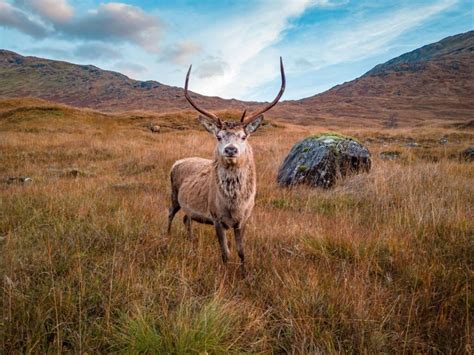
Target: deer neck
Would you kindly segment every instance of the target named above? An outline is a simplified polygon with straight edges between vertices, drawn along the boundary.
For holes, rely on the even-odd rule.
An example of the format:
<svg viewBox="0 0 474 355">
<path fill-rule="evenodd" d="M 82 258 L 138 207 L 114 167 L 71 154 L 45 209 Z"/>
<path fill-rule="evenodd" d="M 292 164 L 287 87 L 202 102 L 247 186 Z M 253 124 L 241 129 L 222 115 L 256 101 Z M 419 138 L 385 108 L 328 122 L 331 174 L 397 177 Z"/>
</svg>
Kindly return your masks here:
<svg viewBox="0 0 474 355">
<path fill-rule="evenodd" d="M 240 157 L 238 163 L 233 165 L 225 164 L 225 162 L 216 155 L 214 162 L 216 180 L 221 196 L 232 201 L 239 200 L 243 200 L 247 199 L 253 195 L 255 191 L 255 169 L 252 149 L 248 144 L 246 153 Z"/>
</svg>

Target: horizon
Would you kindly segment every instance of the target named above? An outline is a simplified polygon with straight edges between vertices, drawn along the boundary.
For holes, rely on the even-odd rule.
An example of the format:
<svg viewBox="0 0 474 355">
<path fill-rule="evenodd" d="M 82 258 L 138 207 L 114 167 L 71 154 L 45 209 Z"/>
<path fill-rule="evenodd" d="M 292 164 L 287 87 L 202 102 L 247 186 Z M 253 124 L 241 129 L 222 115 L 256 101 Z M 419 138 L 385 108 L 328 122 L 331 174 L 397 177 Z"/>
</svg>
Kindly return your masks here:
<svg viewBox="0 0 474 355">
<path fill-rule="evenodd" d="M 224 4 L 207 1 L 196 4 L 192 1 L 178 1 L 172 5 L 166 2 L 136 1 L 106 3 L 59 0 L 53 8 L 50 0 L 36 1 L 26 0 L 0 1 L 0 37 L 4 38 L 2 48 L 25 55 L 80 64 L 87 64 L 124 74 L 133 79 L 144 81 L 152 80 L 170 86 L 183 87 L 185 74 L 191 63 L 193 68 L 189 89 L 202 95 L 249 101 L 270 101 L 279 87 L 279 55 L 283 57 L 288 84 L 283 100 L 294 100 L 312 96 L 362 75 L 377 65 L 398 56 L 447 37 L 472 30 L 472 4 L 466 1 L 446 0 L 432 2 L 422 1 L 390 1 L 380 5 L 373 1 L 298 1 L 275 6 L 274 2 L 262 1 L 255 4 L 229 1 Z"/>
</svg>

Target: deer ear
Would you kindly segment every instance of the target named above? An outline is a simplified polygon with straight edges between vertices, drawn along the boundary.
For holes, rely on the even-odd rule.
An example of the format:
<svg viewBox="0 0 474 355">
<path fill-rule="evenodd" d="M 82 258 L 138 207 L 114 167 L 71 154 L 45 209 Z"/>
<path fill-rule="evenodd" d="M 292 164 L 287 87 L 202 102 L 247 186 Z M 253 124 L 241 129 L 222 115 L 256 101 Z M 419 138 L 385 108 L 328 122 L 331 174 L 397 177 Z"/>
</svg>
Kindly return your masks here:
<svg viewBox="0 0 474 355">
<path fill-rule="evenodd" d="M 198 118 L 198 120 L 204 127 L 208 132 L 216 135 L 220 130 L 220 128 L 215 122 L 208 118 L 200 115 Z"/>
<path fill-rule="evenodd" d="M 244 130 L 247 135 L 248 135 L 256 131 L 259 127 L 263 121 L 264 117 L 263 115 L 259 115 L 259 116 L 244 126 Z"/>
</svg>

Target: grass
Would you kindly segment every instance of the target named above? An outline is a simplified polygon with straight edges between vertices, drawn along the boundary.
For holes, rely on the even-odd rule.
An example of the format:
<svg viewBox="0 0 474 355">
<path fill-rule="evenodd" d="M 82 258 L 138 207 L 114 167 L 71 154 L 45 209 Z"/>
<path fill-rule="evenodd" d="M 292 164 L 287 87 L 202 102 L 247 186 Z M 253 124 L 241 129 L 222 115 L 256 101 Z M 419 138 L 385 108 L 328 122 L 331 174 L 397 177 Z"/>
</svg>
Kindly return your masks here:
<svg viewBox="0 0 474 355">
<path fill-rule="evenodd" d="M 118 325 L 114 344 L 111 348 L 116 351 L 131 353 L 159 353 L 184 354 L 195 353 L 200 354 L 205 352 L 218 353 L 251 351 L 258 344 L 247 344 L 246 336 L 251 336 L 254 326 L 261 327 L 261 322 L 257 318 L 257 322 L 247 319 L 247 314 L 239 311 L 243 304 L 238 304 L 234 302 L 226 302 L 216 296 L 209 300 L 191 300 L 195 303 L 186 300 L 176 306 L 176 308 L 157 319 L 153 319 L 149 316 L 143 315 L 142 311 L 138 308 L 134 314 L 125 316 Z"/>
<path fill-rule="evenodd" d="M 2 280 L 2 317 L 0 323 L 0 339 L 4 353 L 97 352 L 154 353 L 336 353 L 472 353 L 472 274 L 474 249 L 473 196 L 474 165 L 452 158 L 473 141 L 474 132 L 464 129 L 422 128 L 381 130 L 374 128 L 340 131 L 354 136 L 372 151 L 373 164 L 371 172 L 339 181 L 332 190 L 304 188 L 281 189 L 275 183 L 277 168 L 293 143 L 322 130 L 317 126 L 300 127 L 282 123 L 261 130 L 252 140 L 258 173 L 257 203 L 245 237 L 249 277 L 241 279 L 234 246 L 229 267 L 222 267 L 217 242 L 211 227 L 194 225 L 197 241 L 189 242 L 180 219 L 176 219 L 171 237 L 163 236 L 169 199 L 169 169 L 176 159 L 194 155 L 210 157 L 214 148 L 213 138 L 190 123 L 186 115 L 173 116 L 178 129 L 170 125 L 164 134 L 151 134 L 144 125 L 151 117 L 137 114 L 105 115 L 58 106 L 53 110 L 35 108 L 35 114 L 21 120 L 28 110 L 18 110 L 21 105 L 10 102 L 0 102 L 2 112 L 16 111 L 0 118 L 0 177 L 31 176 L 32 183 L 0 183 L 0 273 Z M 380 151 L 399 150 L 402 157 L 388 162 L 379 158 Z M 415 150 L 402 146 L 409 137 L 423 145 Z M 447 134 L 450 143 L 440 147 L 438 139 Z M 34 101 L 29 107 L 47 105 Z M 73 169 L 87 174 L 68 174 Z"/>
</svg>

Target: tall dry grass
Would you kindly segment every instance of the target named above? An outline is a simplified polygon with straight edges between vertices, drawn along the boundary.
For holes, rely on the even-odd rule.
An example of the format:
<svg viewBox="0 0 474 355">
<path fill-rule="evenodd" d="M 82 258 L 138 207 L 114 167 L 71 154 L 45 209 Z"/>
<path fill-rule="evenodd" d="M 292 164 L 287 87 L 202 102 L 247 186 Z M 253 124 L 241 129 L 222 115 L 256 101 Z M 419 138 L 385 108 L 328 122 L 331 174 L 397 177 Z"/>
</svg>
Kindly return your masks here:
<svg viewBox="0 0 474 355">
<path fill-rule="evenodd" d="M 252 138 L 258 172 L 258 193 L 256 207 L 245 239 L 249 277 L 241 279 L 235 247 L 229 267 L 223 268 L 215 235 L 210 226 L 194 225 L 197 242 L 187 240 L 183 224 L 176 218 L 170 239 L 163 233 L 169 199 L 169 168 L 176 159 L 194 155 L 210 157 L 215 141 L 204 132 L 192 130 L 172 131 L 158 135 L 149 133 L 138 118 L 98 116 L 87 111 L 24 111 L 0 120 L 0 176 L 31 175 L 33 183 L 0 184 L 0 234 L 2 293 L 1 341 L 4 353 L 85 352 L 176 353 L 274 352 L 447 353 L 472 352 L 472 299 L 474 166 L 452 158 L 453 154 L 472 142 L 473 133 L 439 129 L 381 130 L 341 130 L 367 143 L 374 156 L 372 172 L 339 182 L 334 189 L 326 191 L 304 187 L 283 190 L 275 184 L 276 170 L 293 143 L 309 134 L 322 130 L 318 127 L 266 127 Z M 399 150 L 403 155 L 396 161 L 383 161 L 377 155 L 382 150 Z M 401 146 L 410 137 L 422 142 L 423 147 L 410 149 Z M 451 143 L 441 147 L 436 140 L 446 133 Z M 182 128 L 186 128 L 186 117 L 181 117 Z"/>
</svg>

